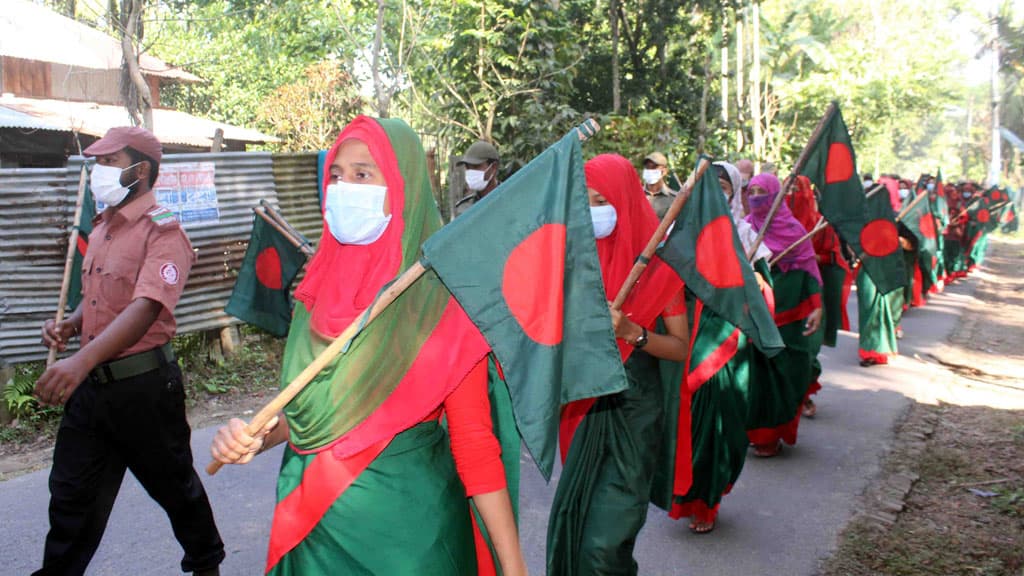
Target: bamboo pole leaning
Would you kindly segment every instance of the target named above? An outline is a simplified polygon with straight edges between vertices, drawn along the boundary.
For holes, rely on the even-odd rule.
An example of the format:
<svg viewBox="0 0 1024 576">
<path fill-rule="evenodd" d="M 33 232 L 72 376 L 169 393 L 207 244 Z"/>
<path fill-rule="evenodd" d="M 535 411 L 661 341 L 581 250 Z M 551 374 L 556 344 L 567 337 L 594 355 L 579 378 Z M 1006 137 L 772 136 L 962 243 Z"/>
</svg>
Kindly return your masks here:
<svg viewBox="0 0 1024 576">
<path fill-rule="evenodd" d="M 320 372 L 340 354 L 362 329 L 376 318 L 403 293 L 425 273 L 427 268 L 418 260 L 386 287 L 370 307 L 362 313 L 338 336 L 301 372 L 266 405 L 258 412 L 246 426 L 246 433 L 254 437 L 303 390 Z M 600 126 L 594 119 L 588 119 L 576 130 L 581 141 L 585 141 L 600 130 Z M 206 472 L 213 476 L 224 465 L 215 459 L 206 466 Z"/>
<path fill-rule="evenodd" d="M 309 244 L 302 239 L 295 236 L 278 221 L 272 214 L 267 213 L 272 211 L 261 205 L 252 208 L 253 211 L 297 248 L 307 255 L 312 256 L 315 251 Z"/>
<path fill-rule="evenodd" d="M 747 253 L 748 260 L 752 259 L 763 241 L 768 228 L 786 195 L 792 182 L 803 168 L 829 120 L 833 117 L 838 110 L 838 102 L 832 101 L 812 133 L 808 142 L 791 171 L 783 183 L 779 193 L 776 197 L 768 214 L 765 222 Z"/>
<path fill-rule="evenodd" d="M 76 205 L 72 223 L 72 228 L 69 240 L 55 321 L 55 325 L 59 325 L 63 321 L 67 304 L 68 296 L 75 253 L 78 249 L 78 241 L 80 233 L 79 226 L 82 214 L 88 173 L 84 164 L 81 169 L 76 201 Z M 46 365 L 50 366 L 55 362 L 58 350 L 55 345 L 49 349 Z"/>
<path fill-rule="evenodd" d="M 811 238 L 826 228 L 829 224 L 823 216 L 822 216 L 811 230 L 771 259 L 768 266 L 773 266 L 803 242 Z"/>
<path fill-rule="evenodd" d="M 634 286 L 640 277 L 678 215 L 682 210 L 692 193 L 694 187 L 712 163 L 710 159 L 702 157 L 699 164 L 691 174 L 678 193 L 642 252 L 638 258 L 611 305 L 612 309 L 620 309 Z"/>
</svg>

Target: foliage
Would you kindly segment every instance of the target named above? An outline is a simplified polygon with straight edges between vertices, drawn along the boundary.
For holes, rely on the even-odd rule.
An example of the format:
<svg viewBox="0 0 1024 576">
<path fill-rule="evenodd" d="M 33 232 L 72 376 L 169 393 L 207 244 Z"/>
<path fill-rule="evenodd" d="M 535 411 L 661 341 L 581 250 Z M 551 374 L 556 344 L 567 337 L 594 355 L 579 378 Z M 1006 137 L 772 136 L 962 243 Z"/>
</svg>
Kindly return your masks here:
<svg viewBox="0 0 1024 576">
<path fill-rule="evenodd" d="M 653 151 L 662 151 L 669 159 L 670 169 L 680 173 L 689 170 L 691 158 L 689 144 L 681 135 L 681 130 L 673 116 L 664 111 L 655 111 L 633 116 L 607 115 L 597 118 L 602 128 L 596 137 L 583 149 L 588 158 L 603 153 L 615 153 L 625 156 L 639 169 L 645 156 Z"/>
<path fill-rule="evenodd" d="M 271 127 L 272 132 L 283 139 L 278 149 L 284 151 L 320 150 L 329 148 L 336 137 L 338 130 L 356 115 L 364 111 L 365 105 L 363 98 L 359 95 L 350 75 L 338 60 L 324 60 L 307 67 L 304 77 L 298 81 L 279 87 L 261 102 L 256 117 L 264 124 Z"/>
<path fill-rule="evenodd" d="M 189 404 L 194 405 L 202 402 L 209 397 L 237 392 L 262 391 L 277 388 L 281 355 L 283 351 L 283 342 L 261 332 L 243 330 L 243 343 L 232 356 L 224 357 L 212 351 L 216 350 L 211 341 L 211 336 L 206 333 L 196 333 L 178 336 L 172 341 L 183 372 L 186 376 L 186 391 Z"/>
<path fill-rule="evenodd" d="M 2 394 L 2 400 L 9 413 L 21 424 L 25 424 L 34 429 L 56 421 L 62 413 L 62 407 L 42 407 L 32 394 L 35 383 L 44 371 L 45 365 L 41 362 L 18 364 L 14 368 L 14 376 L 3 385 Z"/>
</svg>

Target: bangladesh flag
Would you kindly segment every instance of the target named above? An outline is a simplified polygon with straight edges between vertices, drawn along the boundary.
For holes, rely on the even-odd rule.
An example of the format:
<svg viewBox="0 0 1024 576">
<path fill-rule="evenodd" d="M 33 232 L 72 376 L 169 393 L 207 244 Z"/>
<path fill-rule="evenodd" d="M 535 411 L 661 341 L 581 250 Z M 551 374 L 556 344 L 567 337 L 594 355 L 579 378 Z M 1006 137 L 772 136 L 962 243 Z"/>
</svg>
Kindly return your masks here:
<svg viewBox="0 0 1024 576">
<path fill-rule="evenodd" d="M 819 191 L 819 210 L 838 233 L 858 253 L 862 252 L 859 240 L 860 232 L 864 226 L 864 203 L 865 195 L 862 183 L 855 170 L 856 163 L 855 154 L 849 134 L 837 104 L 833 103 L 834 109 L 825 123 L 818 139 L 809 143 L 810 153 L 800 173 L 808 177 Z"/>
<path fill-rule="evenodd" d="M 993 189 L 988 191 L 976 202 L 972 204 L 968 210 L 968 221 L 969 225 L 975 232 L 980 231 L 988 233 L 996 229 L 999 225 L 1002 211 L 1009 204 L 1008 195 L 1005 200 L 1003 195 L 998 189 Z M 992 198 L 999 198 L 998 202 Z"/>
<path fill-rule="evenodd" d="M 934 216 L 929 207 L 928 198 L 923 198 L 915 204 L 903 217 L 901 221 L 918 239 L 918 260 L 922 271 L 922 275 L 927 274 L 931 280 L 935 268 L 936 260 L 938 256 L 937 230 Z M 926 291 L 933 281 L 929 285 L 924 287 Z"/>
<path fill-rule="evenodd" d="M 859 235 L 859 241 L 862 250 L 860 256 L 865 271 L 869 273 L 880 294 L 887 294 L 896 289 L 902 289 L 907 283 L 906 269 L 891 203 L 887 194 L 883 190 L 866 197 L 864 213 L 865 224 Z"/>
<path fill-rule="evenodd" d="M 612 327 L 596 247 L 586 188 L 580 142 L 574 130 L 496 188 L 470 210 L 429 238 L 423 246 L 424 263 L 432 267 L 491 345 L 505 373 L 521 436 L 543 475 L 549 479 L 556 453 L 560 406 L 571 402 L 617 392 L 628 386 Z"/>
<path fill-rule="evenodd" d="M 753 270 L 747 261 L 720 184 L 713 171 L 708 170 L 695 185 L 690 197 L 677 217 L 671 233 L 657 254 L 683 279 L 688 288 L 710 309 L 746 334 L 757 347 L 768 356 L 773 356 L 784 348 L 784 344 L 758 287 Z"/>
<path fill-rule="evenodd" d="M 89 185 L 89 173 L 84 164 L 79 177 L 84 180 L 85 188 L 80 219 L 75 225 L 79 232 L 70 275 L 70 281 L 67 301 L 71 309 L 75 311 L 82 299 L 82 268 L 85 255 L 87 251 L 89 239 L 93 226 L 92 222 L 96 215 L 96 204 Z"/>
<path fill-rule="evenodd" d="M 250 324 L 257 326 L 278 337 L 287 336 L 292 316 L 291 284 L 305 263 L 306 255 L 259 215 L 254 215 L 251 237 L 233 291 L 224 311 Z"/>
<path fill-rule="evenodd" d="M 838 104 L 833 103 L 830 115 L 823 124 L 820 134 L 816 140 L 809 143 L 810 152 L 801 172 L 814 183 L 820 194 L 819 210 L 845 242 L 849 244 L 857 254 L 870 256 L 862 259 L 864 268 L 883 294 L 902 287 L 890 274 L 897 266 L 902 269 L 902 255 L 894 251 L 887 256 L 877 256 L 876 246 L 866 247 L 862 243 L 865 236 L 870 238 L 876 235 L 879 227 L 864 219 L 866 214 L 874 211 L 867 209 L 863 185 L 855 170 L 856 160 L 852 143 Z M 888 204 L 888 222 L 895 230 L 891 204 Z M 881 195 L 888 203 L 888 195 Z"/>
</svg>

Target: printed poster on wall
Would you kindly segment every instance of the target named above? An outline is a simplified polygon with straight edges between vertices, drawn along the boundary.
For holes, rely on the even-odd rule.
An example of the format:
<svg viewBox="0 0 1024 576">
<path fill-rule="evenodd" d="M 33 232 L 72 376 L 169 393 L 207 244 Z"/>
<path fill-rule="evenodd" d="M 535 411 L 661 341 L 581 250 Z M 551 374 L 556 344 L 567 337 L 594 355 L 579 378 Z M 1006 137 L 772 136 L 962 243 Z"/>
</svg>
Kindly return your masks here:
<svg viewBox="0 0 1024 576">
<path fill-rule="evenodd" d="M 174 213 L 185 228 L 199 224 L 219 221 L 219 211 L 216 188 L 214 183 L 215 175 L 215 162 L 188 162 L 161 165 L 159 175 L 154 188 L 158 204 L 163 205 Z"/>
</svg>

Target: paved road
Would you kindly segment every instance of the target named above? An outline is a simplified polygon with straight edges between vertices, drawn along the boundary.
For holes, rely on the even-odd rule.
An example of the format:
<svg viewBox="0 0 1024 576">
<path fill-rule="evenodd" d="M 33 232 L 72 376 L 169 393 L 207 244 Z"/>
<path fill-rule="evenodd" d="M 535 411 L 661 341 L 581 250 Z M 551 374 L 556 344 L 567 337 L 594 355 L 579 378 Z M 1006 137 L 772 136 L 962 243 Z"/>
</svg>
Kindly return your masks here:
<svg viewBox="0 0 1024 576">
<path fill-rule="evenodd" d="M 709 535 L 692 535 L 684 522 L 674 522 L 653 506 L 635 551 L 644 575 L 813 575 L 820 560 L 834 549 L 838 533 L 856 511 L 858 496 L 879 467 L 879 460 L 891 441 L 894 422 L 906 411 L 917 391 L 940 373 L 912 358 L 938 348 L 969 301 L 977 279 L 969 280 L 936 297 L 928 309 L 911 311 L 903 321 L 907 336 L 900 345 L 905 358 L 891 366 L 863 369 L 856 364 L 856 334 L 841 333 L 839 347 L 822 351 L 824 389 L 818 396 L 819 416 L 801 424 L 798 444 L 772 460 L 749 458 L 740 480 L 723 503 L 717 529 Z M 229 553 L 221 572 L 226 575 L 261 575 L 274 497 L 274 480 L 280 448 L 245 467 L 228 467 L 215 477 L 204 479 Z M 89 575 L 179 575 L 180 552 L 163 513 L 128 474 Z M 25 575 L 38 566 L 47 525 L 47 469 L 0 483 L 0 507 L 3 527 L 0 542 L 0 574 Z M 543 574 L 545 533 L 548 509 L 553 492 L 525 459 L 521 505 L 523 542 L 532 574 Z M 209 428 L 194 433 L 192 446 L 196 454 L 205 454 L 214 430 Z M 851 297 L 852 319 L 856 324 L 856 299 Z"/>
</svg>

